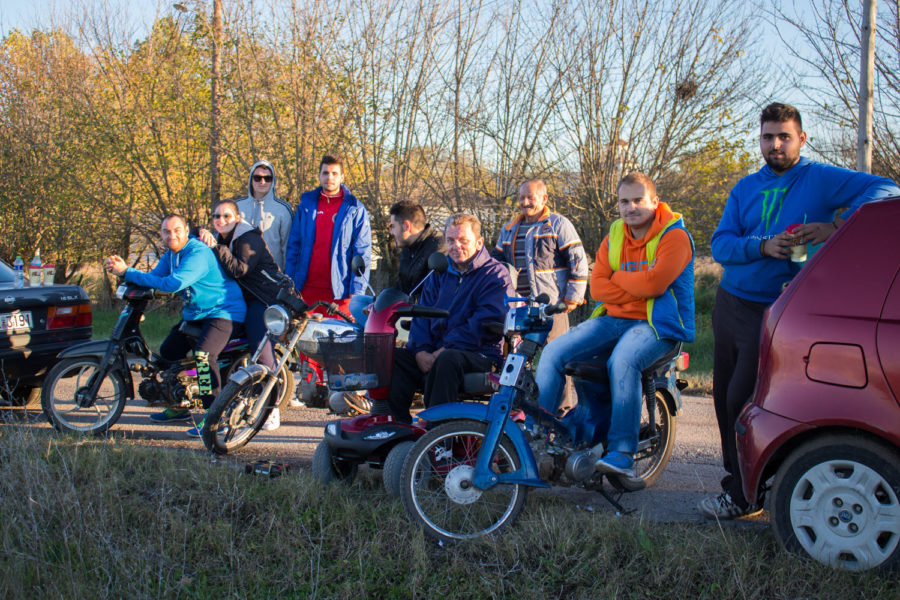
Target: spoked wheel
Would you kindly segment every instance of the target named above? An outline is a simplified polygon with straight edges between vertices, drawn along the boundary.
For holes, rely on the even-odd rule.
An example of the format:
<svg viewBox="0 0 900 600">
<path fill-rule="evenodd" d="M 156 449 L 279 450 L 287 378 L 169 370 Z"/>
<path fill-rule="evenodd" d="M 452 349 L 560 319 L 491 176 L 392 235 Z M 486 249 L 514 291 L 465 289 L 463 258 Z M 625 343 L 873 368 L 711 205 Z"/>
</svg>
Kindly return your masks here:
<svg viewBox="0 0 900 600">
<path fill-rule="evenodd" d="M 227 454 L 244 446 L 257 434 L 270 414 L 272 407 L 277 406 L 282 396 L 292 389 L 292 377 L 288 369 L 284 368 L 279 373 L 278 381 L 266 397 L 261 396 L 266 380 L 255 383 L 249 380 L 241 384 L 230 381 L 215 399 L 206 415 L 201 433 L 204 443 L 209 450 L 217 454 Z"/>
<path fill-rule="evenodd" d="M 335 457 L 330 446 L 323 440 L 318 445 L 314 453 L 312 463 L 312 469 L 314 477 L 320 482 L 324 484 L 329 484 L 336 481 L 340 481 L 348 484 L 352 483 L 355 478 L 358 471 L 358 464 L 355 462 L 345 461 Z"/>
<path fill-rule="evenodd" d="M 423 527 L 426 534 L 439 540 L 450 541 L 469 539 L 497 532 L 517 518 L 524 505 L 528 487 L 518 484 L 498 484 L 486 490 L 476 488 L 472 480 L 477 456 L 488 428 L 483 422 L 455 421 L 438 426 L 424 435 L 411 449 L 404 463 L 400 483 L 402 501 L 408 514 Z M 520 468 L 520 459 L 511 441 L 504 434 L 495 456 L 492 469 L 498 473 L 512 472 Z"/>
<path fill-rule="evenodd" d="M 99 360 L 91 357 L 82 357 L 63 360 L 55 365 L 47 374 L 41 392 L 41 403 L 43 411 L 50 423 L 58 430 L 68 432 L 99 435 L 106 432 L 120 417 L 126 401 L 126 384 L 119 371 L 113 371 L 106 374 L 93 397 L 88 394 L 92 376 L 100 370 Z"/>
<path fill-rule="evenodd" d="M 643 402 L 639 434 L 638 449 L 634 457 L 634 467 L 635 475 L 633 479 L 614 475 L 608 476 L 611 482 L 627 491 L 637 491 L 653 485 L 662 474 L 668 462 L 674 446 L 676 429 L 676 417 L 672 412 L 662 393 L 657 390 L 655 400 L 656 404 L 655 413 L 656 432 L 651 432 L 646 400 Z"/>
</svg>

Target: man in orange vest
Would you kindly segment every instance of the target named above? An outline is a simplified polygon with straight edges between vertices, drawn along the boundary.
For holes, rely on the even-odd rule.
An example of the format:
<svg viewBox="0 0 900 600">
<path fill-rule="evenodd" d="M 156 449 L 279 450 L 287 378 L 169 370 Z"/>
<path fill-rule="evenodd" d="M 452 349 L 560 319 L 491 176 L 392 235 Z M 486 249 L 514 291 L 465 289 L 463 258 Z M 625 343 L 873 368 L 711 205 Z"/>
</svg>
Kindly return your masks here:
<svg viewBox="0 0 900 600">
<path fill-rule="evenodd" d="M 693 243 L 680 216 L 658 199 L 653 181 L 644 173 L 634 172 L 623 177 L 617 188 L 620 219 L 613 223 L 596 256 L 590 287 L 592 298 L 600 303 L 593 317 L 551 342 L 543 349 L 536 376 L 541 408 L 555 415 L 564 383 L 564 364 L 605 357 L 609 375 L 612 410 L 606 454 L 597 464 L 598 470 L 633 477 L 633 456 L 637 449 L 642 397 L 641 372 L 674 348 L 679 341 L 690 342 L 694 340 Z"/>
</svg>

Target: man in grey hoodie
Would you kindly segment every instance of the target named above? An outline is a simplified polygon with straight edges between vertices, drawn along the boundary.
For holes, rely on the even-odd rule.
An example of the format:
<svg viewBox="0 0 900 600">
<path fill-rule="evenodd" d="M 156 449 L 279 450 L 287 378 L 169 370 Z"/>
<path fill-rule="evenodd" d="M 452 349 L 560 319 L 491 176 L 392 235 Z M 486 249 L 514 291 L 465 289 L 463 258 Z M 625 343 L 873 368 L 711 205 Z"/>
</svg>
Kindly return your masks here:
<svg viewBox="0 0 900 600">
<path fill-rule="evenodd" d="M 248 183 L 248 196 L 237 202 L 243 221 L 260 230 L 269 250 L 279 267 L 283 269 L 285 264 L 285 252 L 293 219 L 293 211 L 289 203 L 282 200 L 275 195 L 276 181 L 273 167 L 268 161 L 258 161 L 251 168 Z"/>
</svg>

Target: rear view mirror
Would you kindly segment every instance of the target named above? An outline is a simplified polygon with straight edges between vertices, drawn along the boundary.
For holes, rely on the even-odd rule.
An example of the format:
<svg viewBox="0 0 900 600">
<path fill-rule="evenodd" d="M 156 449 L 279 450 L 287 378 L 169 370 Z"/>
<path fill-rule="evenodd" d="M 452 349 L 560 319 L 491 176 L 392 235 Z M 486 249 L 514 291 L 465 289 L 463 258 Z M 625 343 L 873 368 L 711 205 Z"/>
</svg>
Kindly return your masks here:
<svg viewBox="0 0 900 600">
<path fill-rule="evenodd" d="M 351 269 L 355 276 L 362 276 L 365 272 L 366 266 L 365 259 L 361 256 L 357 255 L 352 258 L 351 263 Z"/>
<path fill-rule="evenodd" d="M 441 274 L 445 273 L 448 269 L 449 265 L 449 261 L 446 255 L 439 252 L 435 252 L 430 255 L 427 263 L 429 269 L 438 273 Z"/>
</svg>

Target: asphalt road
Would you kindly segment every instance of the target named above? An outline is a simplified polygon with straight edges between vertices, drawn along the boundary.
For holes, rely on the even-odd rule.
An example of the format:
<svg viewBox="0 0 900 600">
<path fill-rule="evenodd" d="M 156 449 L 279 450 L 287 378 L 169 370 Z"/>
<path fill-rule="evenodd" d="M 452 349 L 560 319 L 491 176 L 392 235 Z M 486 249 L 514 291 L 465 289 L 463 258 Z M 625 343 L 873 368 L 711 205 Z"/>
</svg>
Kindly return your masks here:
<svg viewBox="0 0 900 600">
<path fill-rule="evenodd" d="M 719 480 L 724 473 L 720 465 L 720 447 L 711 397 L 683 396 L 683 406 L 678 415 L 675 448 L 669 463 L 661 478 L 652 488 L 624 495 L 620 500 L 623 506 L 651 520 L 689 522 L 702 520 L 696 509 L 697 504 L 704 496 L 719 492 Z M 327 422 L 340 418 L 324 409 L 289 408 L 281 414 L 282 427 L 273 431 L 262 431 L 245 447 L 224 461 L 248 463 L 263 459 L 290 463 L 295 471 L 308 471 L 312 455 Z M 193 449 L 206 452 L 201 440 L 187 437 L 188 423 L 157 424 L 149 419 L 149 414 L 160 409 L 147 407 L 140 399 L 127 405 L 119 422 L 111 431 L 149 445 Z M 561 495 L 585 510 L 616 512 L 598 493 L 576 488 L 554 488 L 537 493 Z M 761 527 L 768 524 L 768 512 L 756 517 L 735 522 L 737 526 Z M 27 420 L 35 427 L 50 427 L 39 413 L 32 413 Z M 368 469 L 361 469 L 362 477 Z"/>
</svg>

